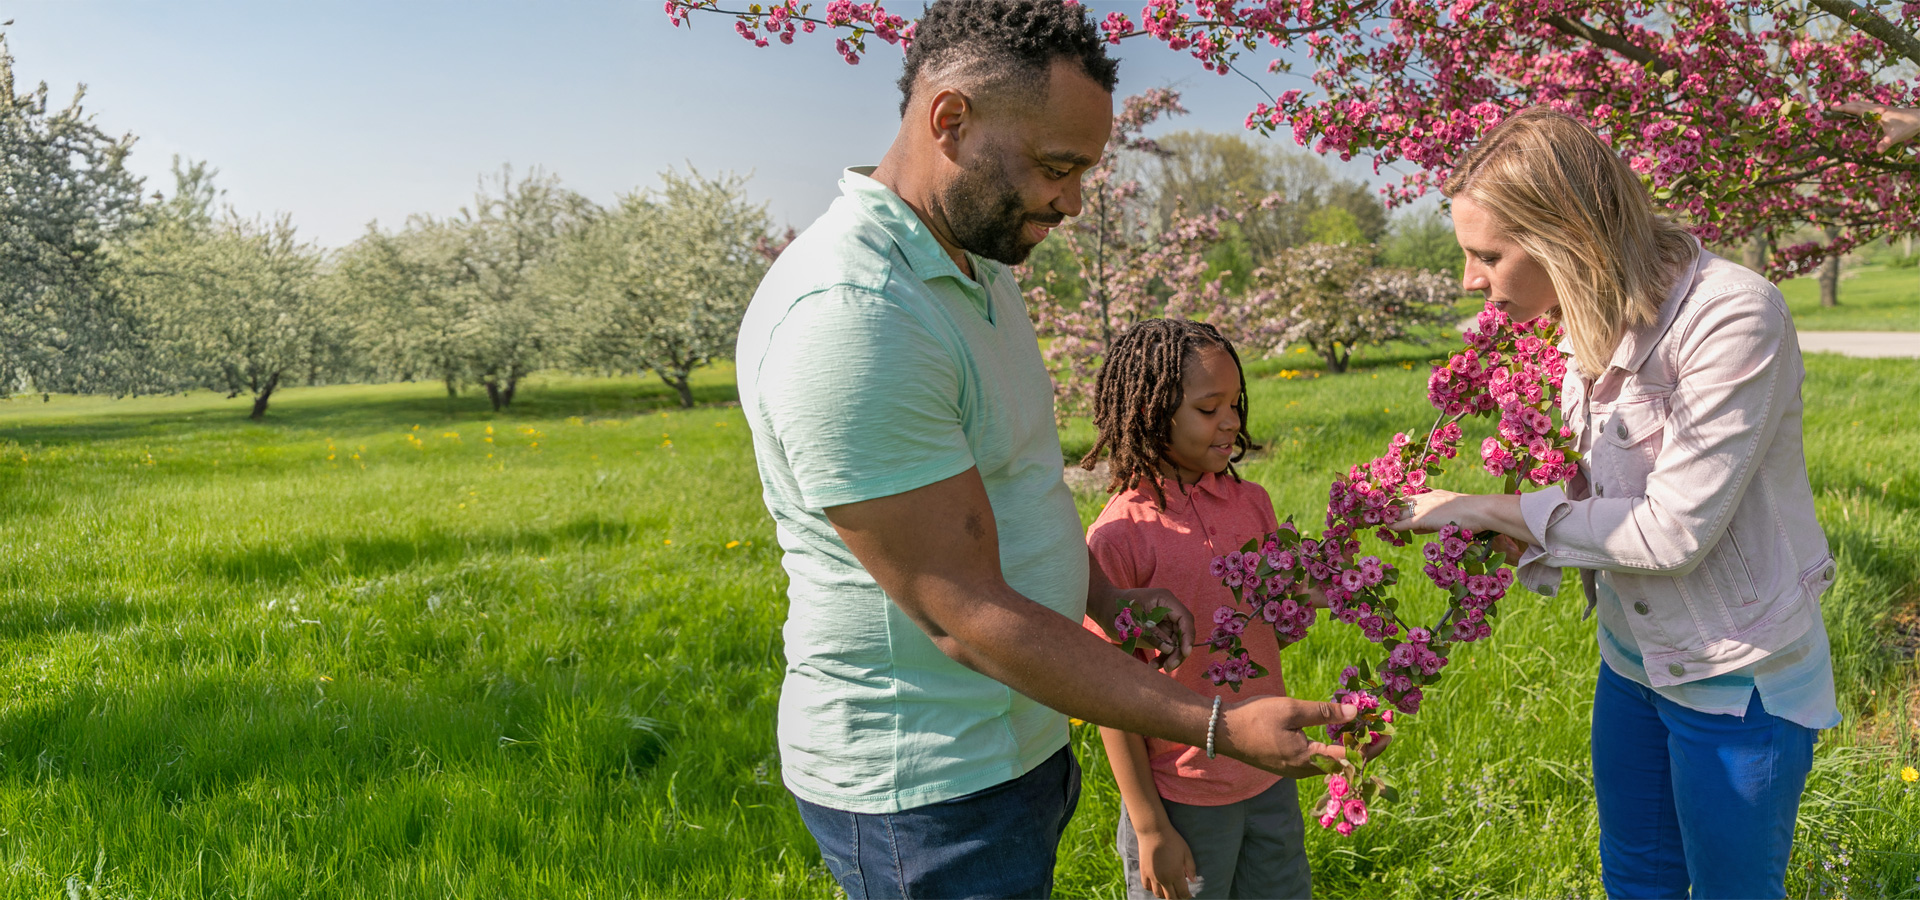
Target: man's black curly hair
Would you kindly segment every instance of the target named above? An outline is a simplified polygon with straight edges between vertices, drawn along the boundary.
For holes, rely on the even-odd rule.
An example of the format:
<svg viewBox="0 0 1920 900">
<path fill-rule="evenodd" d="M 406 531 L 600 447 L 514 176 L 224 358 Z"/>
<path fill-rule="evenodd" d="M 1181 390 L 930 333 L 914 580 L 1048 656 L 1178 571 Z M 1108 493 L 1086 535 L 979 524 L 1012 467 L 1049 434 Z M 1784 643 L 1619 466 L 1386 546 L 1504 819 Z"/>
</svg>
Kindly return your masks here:
<svg viewBox="0 0 1920 900">
<path fill-rule="evenodd" d="M 899 83 L 902 96 L 900 111 L 905 116 L 916 83 L 922 75 L 962 68 L 986 90 L 1013 88 L 1031 98 L 1045 98 L 1049 69 L 1056 60 L 1070 60 L 1110 94 L 1117 85 L 1118 60 L 1106 56 L 1105 41 L 1083 5 L 1050 0 L 937 0 L 927 8 L 915 27 Z"/>
</svg>

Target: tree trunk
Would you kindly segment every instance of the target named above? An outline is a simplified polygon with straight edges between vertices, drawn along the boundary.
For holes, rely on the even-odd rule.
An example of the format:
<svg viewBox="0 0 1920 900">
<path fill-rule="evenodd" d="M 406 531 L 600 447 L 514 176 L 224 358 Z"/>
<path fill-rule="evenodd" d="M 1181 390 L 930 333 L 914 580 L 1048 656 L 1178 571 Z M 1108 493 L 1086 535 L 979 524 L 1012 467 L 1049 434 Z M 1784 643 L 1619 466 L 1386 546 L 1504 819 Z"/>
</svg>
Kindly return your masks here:
<svg viewBox="0 0 1920 900">
<path fill-rule="evenodd" d="M 1330 374 L 1342 374 L 1346 372 L 1351 352 L 1350 348 L 1343 352 L 1341 345 L 1337 342 L 1328 342 L 1324 348 L 1318 348 Z"/>
<path fill-rule="evenodd" d="M 1765 274 L 1771 253 L 1771 242 L 1765 235 L 1758 235 L 1753 238 L 1745 249 L 1744 263 L 1747 268 L 1757 273 Z"/>
<path fill-rule="evenodd" d="M 683 375 L 676 377 L 670 378 L 663 375 L 663 380 L 678 392 L 681 407 L 688 410 L 694 406 L 694 400 L 690 385 L 689 379 Z"/>
<path fill-rule="evenodd" d="M 448 398 L 450 399 L 457 398 L 458 394 L 456 384 L 454 378 L 450 375 L 446 375 L 443 379 Z"/>
<path fill-rule="evenodd" d="M 1839 306 L 1838 293 L 1840 275 L 1841 253 L 1832 253 L 1827 256 L 1821 265 L 1818 275 L 1820 306 L 1830 308 Z M 1830 242 L 1838 237 L 1838 227 L 1827 225 L 1826 234 Z"/>
<path fill-rule="evenodd" d="M 491 379 L 483 382 L 493 410 L 497 412 L 502 410 L 505 404 L 502 398 L 502 393 L 499 384 Z"/>
<path fill-rule="evenodd" d="M 510 375 L 506 381 L 502 393 L 500 404 L 500 408 L 504 409 L 512 403 L 517 389 L 518 375 Z"/>
<path fill-rule="evenodd" d="M 276 388 L 280 375 L 276 371 L 267 381 L 254 398 L 249 418 L 254 421 L 263 421 L 268 405 L 270 396 Z"/>
</svg>

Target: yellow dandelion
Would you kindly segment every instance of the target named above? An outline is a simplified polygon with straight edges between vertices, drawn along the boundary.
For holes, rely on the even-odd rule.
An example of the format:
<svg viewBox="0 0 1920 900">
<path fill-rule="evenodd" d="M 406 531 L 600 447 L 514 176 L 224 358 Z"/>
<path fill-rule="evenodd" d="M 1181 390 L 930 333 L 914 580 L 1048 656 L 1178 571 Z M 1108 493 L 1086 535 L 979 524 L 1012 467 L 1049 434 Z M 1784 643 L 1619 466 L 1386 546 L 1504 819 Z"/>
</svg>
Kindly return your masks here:
<svg viewBox="0 0 1920 900">
<path fill-rule="evenodd" d="M 465 509 L 467 506 L 467 504 L 463 502 L 458 504 L 458 509 Z"/>
<path fill-rule="evenodd" d="M 330 676 L 322 675 L 318 677 L 318 681 L 325 682 L 332 682 L 333 680 Z"/>
<path fill-rule="evenodd" d="M 741 542 L 737 540 L 731 540 L 725 544 L 725 549 L 733 549 L 740 546 Z"/>
<path fill-rule="evenodd" d="M 1086 724 L 1085 721 L 1077 718 L 1070 718 L 1070 725 L 1076 727 Z"/>
<path fill-rule="evenodd" d="M 673 543 L 673 539 L 665 539 L 663 544 L 670 547 Z"/>
<path fill-rule="evenodd" d="M 1916 770 L 1912 765 L 1901 768 L 1900 777 L 1903 782 L 1912 783 L 1920 780 L 1920 770 Z"/>
</svg>

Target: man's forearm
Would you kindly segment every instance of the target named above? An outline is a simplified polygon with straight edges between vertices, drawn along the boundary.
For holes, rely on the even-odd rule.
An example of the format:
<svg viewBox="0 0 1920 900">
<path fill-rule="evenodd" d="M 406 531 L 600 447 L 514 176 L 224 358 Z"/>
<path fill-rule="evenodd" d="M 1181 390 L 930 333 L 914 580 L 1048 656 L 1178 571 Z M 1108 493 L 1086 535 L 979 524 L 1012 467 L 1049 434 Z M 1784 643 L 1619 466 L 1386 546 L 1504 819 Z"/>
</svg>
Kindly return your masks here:
<svg viewBox="0 0 1920 900">
<path fill-rule="evenodd" d="M 1096 724 L 1191 745 L 1204 744 L 1212 703 L 1096 636 L 1079 624 L 1004 587 L 1001 595 L 983 603 L 978 597 L 958 623 L 940 623 L 946 634 L 933 636 L 936 645 L 953 660 L 999 681 L 1049 708 Z"/>
</svg>

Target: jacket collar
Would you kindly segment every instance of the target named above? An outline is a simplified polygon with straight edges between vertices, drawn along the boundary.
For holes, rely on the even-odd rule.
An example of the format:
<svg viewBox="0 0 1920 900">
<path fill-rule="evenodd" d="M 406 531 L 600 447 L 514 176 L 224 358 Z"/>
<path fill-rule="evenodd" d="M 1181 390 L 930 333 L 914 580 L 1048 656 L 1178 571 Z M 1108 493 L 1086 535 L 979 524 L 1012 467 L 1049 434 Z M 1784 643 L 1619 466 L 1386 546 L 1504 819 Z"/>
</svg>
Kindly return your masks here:
<svg viewBox="0 0 1920 900">
<path fill-rule="evenodd" d="M 1674 320 L 1680 308 L 1691 291 L 1699 270 L 1708 255 L 1697 238 L 1692 238 L 1695 250 L 1692 262 L 1680 271 L 1659 310 L 1654 322 L 1648 325 L 1630 329 L 1623 335 L 1609 363 L 1609 368 L 1618 368 L 1634 374 L 1639 370 Z"/>
</svg>

